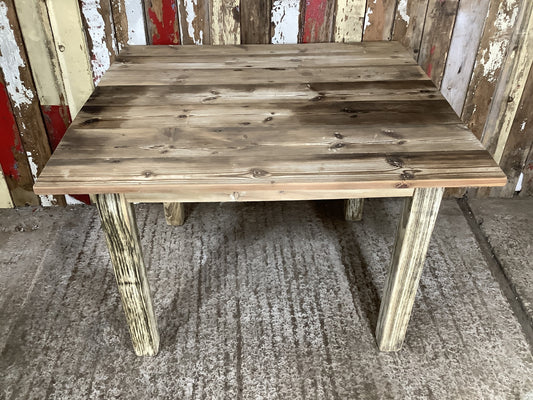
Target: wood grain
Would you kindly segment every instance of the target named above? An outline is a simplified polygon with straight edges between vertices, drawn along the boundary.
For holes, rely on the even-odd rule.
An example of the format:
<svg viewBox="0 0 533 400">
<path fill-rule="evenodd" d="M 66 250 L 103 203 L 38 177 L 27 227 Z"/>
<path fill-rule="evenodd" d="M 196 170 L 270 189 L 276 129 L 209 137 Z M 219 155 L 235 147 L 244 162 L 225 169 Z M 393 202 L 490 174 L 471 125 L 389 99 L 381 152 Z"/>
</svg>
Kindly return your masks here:
<svg viewBox="0 0 533 400">
<path fill-rule="evenodd" d="M 134 349 L 137 355 L 156 355 L 159 347 L 159 337 L 155 315 L 153 309 L 150 291 L 143 258 L 133 205 L 127 202 L 123 195 L 115 194 L 97 194 L 92 197 L 93 202 L 97 205 L 110 254 L 119 292 L 129 328 Z"/>
<path fill-rule="evenodd" d="M 224 45 L 239 44 L 241 39 L 240 26 L 240 19 L 239 0 L 210 0 L 210 15 L 211 20 L 210 24 L 211 32 L 211 44 L 216 45 Z"/>
<path fill-rule="evenodd" d="M 522 189 L 519 194 L 521 198 L 522 197 L 533 196 L 533 146 L 529 149 L 529 154 L 525 163 L 523 171 L 523 176 Z"/>
<path fill-rule="evenodd" d="M 364 22 L 365 8 L 366 1 L 362 0 L 337 0 L 335 15 L 334 38 L 334 42 L 360 42 L 362 39 L 362 35 Z"/>
<path fill-rule="evenodd" d="M 415 59 L 417 59 L 420 51 L 422 36 L 428 3 L 428 0 L 398 0 L 392 38 L 397 41 L 398 41 L 407 48 Z"/>
<path fill-rule="evenodd" d="M 183 203 L 177 202 L 164 202 L 164 208 L 165 218 L 168 225 L 176 226 L 180 226 L 184 224 L 185 218 L 185 208 Z"/>
<path fill-rule="evenodd" d="M 345 199 L 344 204 L 344 209 L 345 219 L 348 221 L 358 221 L 362 220 L 364 203 L 364 198 L 353 198 L 349 199 Z"/>
<path fill-rule="evenodd" d="M 301 28 L 302 30 L 301 41 L 303 43 L 328 42 L 333 41 L 333 30 L 335 6 L 335 0 L 306 0 L 304 8 L 301 15 L 302 17 L 302 23 Z M 340 1 L 344 4 L 344 0 Z"/>
<path fill-rule="evenodd" d="M 207 197 L 209 192 L 227 194 L 272 191 L 269 200 L 285 198 L 285 191 L 302 194 L 306 189 L 310 194 L 330 190 L 408 189 L 433 186 L 498 185 L 506 182 L 503 174 L 482 146 L 466 128 L 420 68 L 397 43 L 371 42 L 360 44 L 201 46 L 196 57 L 189 47 L 135 47 L 125 49 L 72 125 L 35 187 L 35 191 L 59 193 L 63 191 L 97 193 L 155 193 L 200 190 Z M 144 67 L 156 68 L 161 63 L 158 74 L 150 74 Z M 278 69 L 286 63 L 282 74 Z"/>
<path fill-rule="evenodd" d="M 181 43 L 185 45 L 196 44 L 196 45 L 211 44 L 209 12 L 209 2 L 206 0 L 179 0 L 178 2 L 180 23 L 182 36 Z"/>
<path fill-rule="evenodd" d="M 363 31 L 363 41 L 391 40 L 395 15 L 397 0 L 376 0 L 367 2 L 366 9 Z"/>
<path fill-rule="evenodd" d="M 379 349 L 383 351 L 396 351 L 401 349 L 406 332 L 424 264 L 427 250 L 438 213 L 443 193 L 443 188 L 431 188 L 427 189 L 416 189 L 412 198 L 406 199 L 404 207 L 398 227 L 391 263 L 387 276 L 376 329 L 376 337 Z"/>
<path fill-rule="evenodd" d="M 180 44 L 180 37 L 179 22 L 177 14 L 177 9 L 176 0 L 145 0 L 146 25 L 148 33 L 149 43 L 155 45 L 175 45 Z"/>
<path fill-rule="evenodd" d="M 7 185 L 2 171 L 0 169 L 0 208 L 12 208 L 13 204 L 8 187 Z"/>
<path fill-rule="evenodd" d="M 268 44 L 271 40 L 271 18 L 272 0 L 241 0 L 240 5 L 240 17 L 241 43 L 246 44 L 250 44 L 254 43 L 261 44 Z"/>
</svg>

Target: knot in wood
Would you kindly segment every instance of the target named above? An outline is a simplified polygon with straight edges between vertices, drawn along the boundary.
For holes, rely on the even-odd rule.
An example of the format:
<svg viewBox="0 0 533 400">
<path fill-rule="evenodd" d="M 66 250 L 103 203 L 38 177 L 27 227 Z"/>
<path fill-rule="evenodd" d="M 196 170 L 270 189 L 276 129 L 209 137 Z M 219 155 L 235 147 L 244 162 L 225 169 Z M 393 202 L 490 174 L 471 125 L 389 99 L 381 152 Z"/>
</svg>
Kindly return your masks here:
<svg viewBox="0 0 533 400">
<path fill-rule="evenodd" d="M 250 171 L 250 175 L 254 178 L 258 178 L 268 176 L 271 174 L 266 171 L 258 168 L 252 168 Z"/>
<path fill-rule="evenodd" d="M 390 165 L 394 167 L 401 168 L 404 166 L 404 162 L 403 161 L 400 157 L 394 156 L 387 156 L 386 158 L 386 162 Z"/>
</svg>

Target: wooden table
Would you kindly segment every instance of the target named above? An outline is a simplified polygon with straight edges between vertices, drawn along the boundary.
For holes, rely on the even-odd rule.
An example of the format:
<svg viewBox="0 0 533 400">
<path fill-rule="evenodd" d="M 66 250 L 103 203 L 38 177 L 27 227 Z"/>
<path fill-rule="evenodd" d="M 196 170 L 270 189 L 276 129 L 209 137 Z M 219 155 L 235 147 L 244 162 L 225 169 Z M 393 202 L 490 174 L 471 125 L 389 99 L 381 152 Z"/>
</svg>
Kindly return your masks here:
<svg viewBox="0 0 533 400">
<path fill-rule="evenodd" d="M 445 187 L 505 185 L 506 177 L 405 49 L 393 41 L 350 44 L 261 45 L 225 46 L 132 46 L 123 50 L 74 121 L 33 188 L 36 194 L 90 193 L 99 210 L 136 354 L 152 355 L 158 352 L 159 339 L 132 202 L 164 202 L 169 222 L 176 224 L 183 222 L 182 202 L 353 199 L 372 197 L 406 197 L 376 329 L 377 342 L 381 351 L 398 350 L 403 342 L 429 242 Z"/>
</svg>

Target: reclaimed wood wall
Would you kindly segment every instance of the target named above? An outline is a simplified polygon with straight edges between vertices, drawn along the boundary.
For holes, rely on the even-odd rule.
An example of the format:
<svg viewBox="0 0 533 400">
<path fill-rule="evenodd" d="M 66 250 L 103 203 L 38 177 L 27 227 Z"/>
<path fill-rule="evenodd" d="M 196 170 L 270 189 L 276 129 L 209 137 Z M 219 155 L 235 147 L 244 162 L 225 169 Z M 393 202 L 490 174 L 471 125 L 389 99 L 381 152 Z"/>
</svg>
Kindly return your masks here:
<svg viewBox="0 0 533 400">
<path fill-rule="evenodd" d="M 468 196 L 531 196 L 533 192 L 533 76 L 531 69 L 533 57 L 533 1 L 529 0 L 46 0 L 0 0 L 0 117 L 2 130 L 0 137 L 0 207 L 71 204 L 88 199 L 82 196 L 35 196 L 32 191 L 33 183 L 78 111 L 122 48 L 127 45 L 209 45 L 250 43 L 349 42 L 380 40 L 396 40 L 405 45 L 450 102 L 457 113 L 495 157 L 509 177 L 507 187 L 494 189 L 468 189 Z M 463 196 L 467 189 L 448 191 L 448 195 Z"/>
</svg>

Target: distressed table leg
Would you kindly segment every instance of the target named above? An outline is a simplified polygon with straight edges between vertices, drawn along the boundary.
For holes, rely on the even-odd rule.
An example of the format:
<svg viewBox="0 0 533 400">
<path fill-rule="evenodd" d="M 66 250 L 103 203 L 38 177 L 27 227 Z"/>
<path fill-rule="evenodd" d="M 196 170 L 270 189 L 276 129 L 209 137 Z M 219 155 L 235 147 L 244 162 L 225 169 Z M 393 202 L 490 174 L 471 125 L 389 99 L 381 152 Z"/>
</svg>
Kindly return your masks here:
<svg viewBox="0 0 533 400">
<path fill-rule="evenodd" d="M 100 194 L 92 196 L 93 202 L 97 205 L 105 234 L 123 307 L 129 327 L 134 349 L 137 355 L 157 355 L 159 344 L 159 336 L 148 283 L 133 206 L 125 200 L 125 196 L 118 194 Z"/>
<path fill-rule="evenodd" d="M 170 203 L 164 203 L 164 210 L 166 221 L 168 225 L 177 226 L 183 225 L 185 220 L 185 208 L 183 203 L 175 202 Z"/>
<path fill-rule="evenodd" d="M 378 346 L 381 351 L 396 351 L 401 348 L 406 332 L 431 236 L 438 213 L 444 189 L 440 188 L 419 188 L 414 191 L 413 197 L 406 200 L 398 228 L 391 264 L 386 281 L 377 324 L 376 335 Z"/>
<path fill-rule="evenodd" d="M 348 221 L 361 221 L 363 213 L 364 199 L 345 199 L 344 202 L 344 207 L 345 219 Z"/>
</svg>

